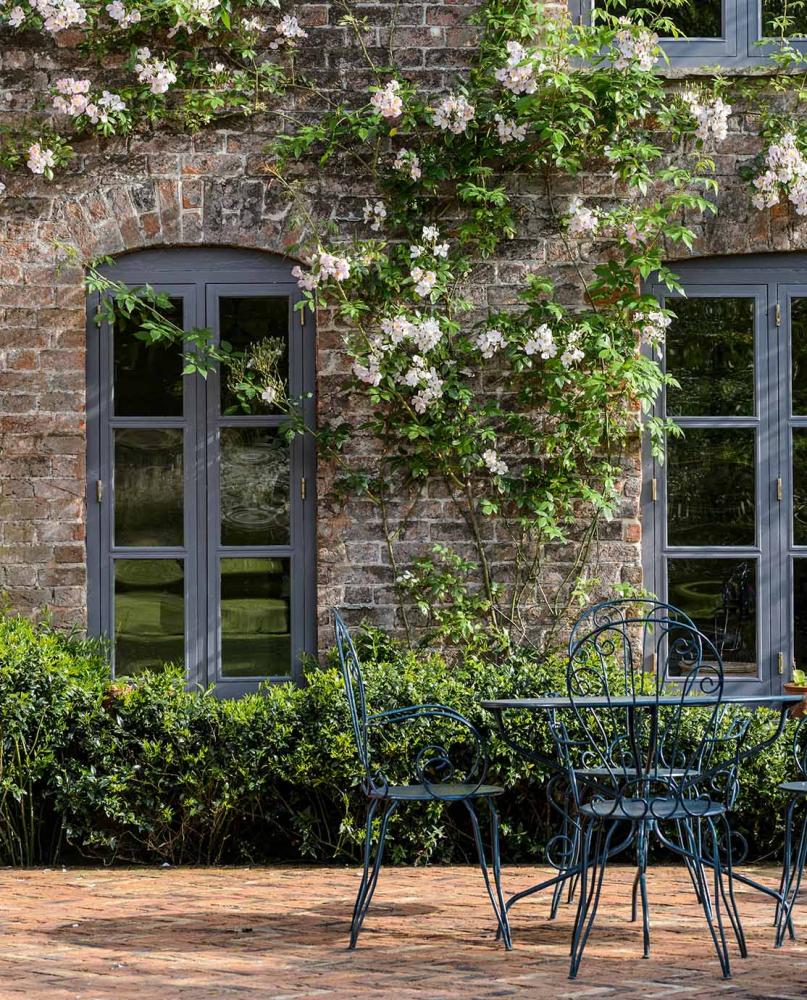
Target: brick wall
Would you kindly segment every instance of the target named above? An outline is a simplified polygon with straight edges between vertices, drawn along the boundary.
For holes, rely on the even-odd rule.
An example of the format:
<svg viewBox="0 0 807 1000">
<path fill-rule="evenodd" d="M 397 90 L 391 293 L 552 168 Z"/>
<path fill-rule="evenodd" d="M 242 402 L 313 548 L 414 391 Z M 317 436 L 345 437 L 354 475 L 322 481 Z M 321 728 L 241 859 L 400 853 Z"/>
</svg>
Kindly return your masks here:
<svg viewBox="0 0 807 1000">
<path fill-rule="evenodd" d="M 83 143 L 69 172 L 51 184 L 29 175 L 13 176 L 0 206 L 0 588 L 23 611 L 46 605 L 60 623 L 85 621 L 84 506 L 84 389 L 85 313 L 80 270 L 55 267 L 54 238 L 73 243 L 88 257 L 162 245 L 232 245 L 286 253 L 301 234 L 293 229 L 287 202 L 265 175 L 263 150 L 275 127 L 268 119 L 189 136 L 158 135 L 125 142 Z M 320 611 L 336 603 L 365 613 L 382 625 L 396 625 L 388 562 L 377 520 L 360 502 L 344 507 L 322 501 L 318 514 Z M 474 31 L 465 24 L 474 3 L 354 3 L 353 7 L 370 24 L 366 41 L 382 62 L 391 37 L 404 73 L 433 92 L 445 88 L 473 51 Z M 716 160 L 721 186 L 719 219 L 690 222 L 698 232 L 697 255 L 805 248 L 807 229 L 785 211 L 753 212 L 736 174 L 737 163 L 758 150 L 752 118 L 739 112 Z M 480 310 L 512 303 L 526 274 L 550 269 L 567 301 L 579 301 L 578 263 L 588 269 L 599 248 L 582 246 L 580 262 L 569 261 L 551 231 L 541 183 L 520 178 L 515 193 L 522 232 L 478 273 L 473 294 Z M 300 67 L 340 86 L 363 87 L 370 82 L 351 31 L 339 24 L 341 10 L 324 2 L 293 6 L 310 36 L 299 58 Z M 37 48 L 38 39 L 4 39 L 0 54 L 0 86 L 7 114 L 25 112 L 55 77 L 80 71 L 80 57 L 69 48 Z M 639 456 L 626 456 L 619 518 L 604 527 L 592 557 L 603 580 L 640 580 Z M 400 549 L 404 559 L 439 541 L 456 542 L 462 531 L 449 499 L 438 494 L 425 496 Z M 318 383 L 320 412 L 338 412 L 347 365 L 329 315 L 321 315 L 318 326 Z M 332 171 L 308 178 L 314 207 L 345 227 L 355 224 L 367 192 Z M 564 183 L 561 193 L 610 202 L 621 194 L 605 171 Z M 568 547 L 553 551 L 550 576 L 560 574 L 572 556 Z M 329 469 L 321 469 L 320 493 L 326 493 Z"/>
</svg>

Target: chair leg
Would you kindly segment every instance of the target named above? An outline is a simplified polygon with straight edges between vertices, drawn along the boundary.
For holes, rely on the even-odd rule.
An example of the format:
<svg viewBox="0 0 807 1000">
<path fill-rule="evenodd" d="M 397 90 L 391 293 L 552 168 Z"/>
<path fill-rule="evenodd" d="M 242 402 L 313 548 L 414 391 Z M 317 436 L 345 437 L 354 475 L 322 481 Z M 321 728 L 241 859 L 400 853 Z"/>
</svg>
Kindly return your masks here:
<svg viewBox="0 0 807 1000">
<path fill-rule="evenodd" d="M 728 893 L 726 893 L 724 883 L 721 879 L 721 892 L 723 901 L 730 919 L 741 957 L 746 958 L 748 954 L 747 946 L 734 888 L 732 834 L 731 828 L 728 819 L 725 814 L 721 817 L 726 843 L 726 863 L 724 867 L 728 885 Z"/>
<path fill-rule="evenodd" d="M 360 931 L 369 908 L 377 883 L 382 864 L 385 840 L 389 819 L 397 809 L 398 803 L 394 801 L 389 802 L 386 806 L 381 822 L 375 856 L 372 858 L 372 842 L 373 822 L 378 806 L 378 800 L 373 800 L 369 807 L 365 835 L 364 866 L 361 881 L 354 909 L 351 927 L 349 949 L 355 949 Z"/>
<path fill-rule="evenodd" d="M 788 803 L 785 815 L 783 863 L 779 889 L 779 900 L 777 901 L 773 924 L 777 928 L 776 941 L 777 948 L 781 945 L 780 936 L 778 931 L 784 900 L 787 894 L 787 889 L 790 879 L 791 855 L 793 814 L 797 801 L 793 796 Z"/>
<path fill-rule="evenodd" d="M 563 825 L 563 830 L 561 835 L 562 843 L 569 846 L 564 852 L 565 867 L 567 871 L 575 867 L 578 862 L 580 847 L 580 837 L 579 824 L 570 822 L 569 815 L 565 815 Z M 571 903 L 574 893 L 574 884 L 577 876 L 568 876 L 555 884 L 550 909 L 550 920 L 556 919 L 557 913 L 564 891 L 568 886 L 567 897 L 567 903 Z"/>
<path fill-rule="evenodd" d="M 795 932 L 792 922 L 792 915 L 799 893 L 807 857 L 807 816 L 802 825 L 795 862 L 789 869 L 786 888 L 779 915 L 779 924 L 777 930 L 777 946 L 781 945 L 786 927 L 789 928 L 791 939 L 795 939 Z"/>
<path fill-rule="evenodd" d="M 717 835 L 711 820 L 707 820 L 713 830 L 712 845 L 715 885 L 714 905 L 710 903 L 708 882 L 704 867 L 703 857 L 701 853 L 703 846 L 701 820 L 697 820 L 697 829 L 693 829 L 694 821 L 687 821 L 683 825 L 687 840 L 687 847 L 695 862 L 693 869 L 700 887 L 696 894 L 700 896 L 701 903 L 716 953 L 720 962 L 724 978 L 730 978 L 730 969 L 728 953 L 719 909 L 720 903 L 720 888 L 721 870 Z M 715 915 L 719 923 L 715 926 Z"/>
<path fill-rule="evenodd" d="M 731 978 L 729 953 L 722 916 L 720 904 L 721 899 L 725 894 L 723 883 L 723 866 L 720 858 L 719 843 L 719 838 L 716 827 L 712 819 L 708 817 L 707 822 L 709 827 L 712 845 L 714 885 L 713 896 L 713 907 L 716 920 L 717 937 L 719 938 L 719 946 L 717 950 L 724 978 Z"/>
<path fill-rule="evenodd" d="M 594 820 L 589 826 L 584 839 L 579 903 L 572 941 L 569 979 L 576 979 L 585 948 L 596 918 L 613 835 L 617 827 L 617 823 L 611 823 L 603 845 L 603 822 Z M 592 859 L 591 853 L 591 843 L 594 821 L 597 825 L 597 838 Z M 591 861 L 590 879 L 586 872 Z"/>
<path fill-rule="evenodd" d="M 643 924 L 643 957 L 648 959 L 650 950 L 650 928 L 646 878 L 648 841 L 648 829 L 647 824 L 643 822 L 639 826 L 636 842 L 636 864 L 637 868 L 632 890 L 631 922 L 636 922 L 638 915 L 638 899 L 641 895 L 642 920 Z"/>
<path fill-rule="evenodd" d="M 487 892 L 497 920 L 498 929 L 507 950 L 512 950 L 512 945 L 508 915 L 501 884 L 498 813 L 491 798 L 487 796 L 486 800 L 490 816 L 490 824 L 492 865 L 496 892 L 495 896 L 491 884 L 486 856 L 478 819 L 473 803 L 469 798 L 463 800 L 470 817 L 480 866 L 484 879 Z"/>
</svg>

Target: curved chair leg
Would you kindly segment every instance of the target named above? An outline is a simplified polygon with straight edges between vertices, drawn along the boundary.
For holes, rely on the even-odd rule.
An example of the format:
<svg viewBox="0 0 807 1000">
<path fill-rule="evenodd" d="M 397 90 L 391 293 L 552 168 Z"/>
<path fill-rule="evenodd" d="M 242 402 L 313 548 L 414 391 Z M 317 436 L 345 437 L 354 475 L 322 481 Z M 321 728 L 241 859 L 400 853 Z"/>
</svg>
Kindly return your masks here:
<svg viewBox="0 0 807 1000">
<path fill-rule="evenodd" d="M 378 806 L 378 800 L 373 800 L 369 807 L 365 835 L 364 868 L 352 918 L 349 949 L 355 949 L 360 931 L 369 908 L 377 883 L 382 864 L 385 840 L 389 820 L 399 805 L 395 800 L 388 803 L 384 812 L 381 822 L 375 856 L 372 859 L 372 830 L 373 822 Z"/>
<path fill-rule="evenodd" d="M 597 822 L 597 838 L 593 858 L 590 851 L 592 826 L 588 829 L 583 851 L 580 892 L 580 901 L 573 935 L 569 979 L 576 978 L 585 948 L 596 918 L 606 868 L 611 846 L 611 841 L 618 824 L 611 823 L 603 844 L 603 822 Z M 587 868 L 590 860 L 591 870 L 590 878 L 587 878 Z"/>
<path fill-rule="evenodd" d="M 649 831 L 646 823 L 642 822 L 639 826 L 638 835 L 636 841 L 636 873 L 633 884 L 632 897 L 631 922 L 636 922 L 638 915 L 638 898 L 641 894 L 641 899 L 643 930 L 643 957 L 648 959 L 650 951 L 650 928 L 646 878 Z"/>
<path fill-rule="evenodd" d="M 747 946 L 734 888 L 733 861 L 733 852 L 731 840 L 731 829 L 728 819 L 725 814 L 721 817 L 726 841 L 726 862 L 724 867 L 728 886 L 728 893 L 726 893 L 725 884 L 721 880 L 721 892 L 723 901 L 730 919 L 741 957 L 746 958 L 748 954 Z"/>
<path fill-rule="evenodd" d="M 497 920 L 498 929 L 507 950 L 512 950 L 512 945 L 508 915 L 501 884 L 498 813 L 491 799 L 487 797 L 487 803 L 490 815 L 492 864 L 496 893 L 495 897 L 491 884 L 486 856 L 478 819 L 473 803 L 469 798 L 463 800 L 470 817 L 480 866 L 489 898 Z"/>
<path fill-rule="evenodd" d="M 807 816 L 802 825 L 795 862 L 788 874 L 788 881 L 779 916 L 779 925 L 777 929 L 777 945 L 780 945 L 783 938 L 786 925 L 790 930 L 791 939 L 795 939 L 795 932 L 792 922 L 792 915 L 799 893 L 807 857 Z"/>
<path fill-rule="evenodd" d="M 720 858 L 719 843 L 719 837 L 713 820 L 709 817 L 707 821 L 710 831 L 712 846 L 714 884 L 713 897 L 713 906 L 716 923 L 717 936 L 719 940 L 719 946 L 717 950 L 724 978 L 731 978 L 729 951 L 725 933 L 720 905 L 721 898 L 726 894 L 723 884 L 723 866 Z"/>
<path fill-rule="evenodd" d="M 683 858 L 689 874 L 698 902 L 704 904 L 701 895 L 701 881 L 696 874 L 695 867 L 696 862 L 685 852 Z M 677 820 L 675 823 L 679 841 L 681 847 L 688 851 L 687 840 L 682 828 L 683 824 L 691 822 L 688 820 Z"/>
<path fill-rule="evenodd" d="M 715 888 L 714 904 L 710 905 L 710 893 L 702 855 L 703 843 L 701 826 L 702 820 L 697 820 L 697 829 L 693 829 L 694 821 L 686 821 L 683 825 L 687 840 L 687 847 L 694 860 L 694 871 L 700 888 L 698 893 L 716 953 L 720 962 L 724 978 L 730 978 L 729 958 L 719 909 L 720 901 L 720 880 L 722 876 L 717 835 L 710 820 L 705 821 L 711 825 L 714 832 L 712 841 Z M 718 925 L 714 926 L 717 915 Z"/>
<path fill-rule="evenodd" d="M 564 818 L 562 837 L 564 842 L 569 844 L 567 870 L 572 869 L 578 864 L 580 849 L 580 832 L 578 823 L 572 823 L 567 814 Z M 577 876 L 572 875 L 556 883 L 553 892 L 549 920 L 556 919 L 558 909 L 565 889 L 567 889 L 567 903 L 571 903 L 574 896 L 574 888 Z"/>
<path fill-rule="evenodd" d="M 790 870 L 791 866 L 793 814 L 796 804 L 796 798 L 792 796 L 788 803 L 785 815 L 783 864 L 779 890 L 780 898 L 777 902 L 774 919 L 774 925 L 777 929 L 776 940 L 776 948 L 781 945 L 780 935 L 778 930 L 782 913 L 783 903 L 786 897 L 790 880 Z"/>
</svg>

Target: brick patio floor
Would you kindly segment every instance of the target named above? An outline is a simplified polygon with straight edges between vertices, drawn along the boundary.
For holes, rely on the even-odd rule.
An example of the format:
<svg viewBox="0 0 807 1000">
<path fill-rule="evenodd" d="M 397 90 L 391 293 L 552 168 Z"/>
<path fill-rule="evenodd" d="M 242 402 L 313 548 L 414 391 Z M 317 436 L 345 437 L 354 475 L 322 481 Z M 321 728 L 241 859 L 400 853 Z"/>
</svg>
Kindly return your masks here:
<svg viewBox="0 0 807 1000">
<path fill-rule="evenodd" d="M 734 979 L 724 982 L 685 873 L 676 868 L 654 868 L 650 884 L 655 952 L 649 961 L 642 961 L 640 928 L 629 923 L 629 869 L 612 868 L 601 912 L 577 982 L 566 979 L 571 910 L 563 906 L 557 922 L 547 922 L 548 898 L 522 902 L 513 912 L 515 950 L 508 955 L 494 942 L 489 912 L 478 872 L 469 868 L 385 869 L 357 952 L 345 950 L 348 920 L 359 875 L 353 869 L 279 867 L 226 869 L 1 870 L 2 946 L 0 953 L 0 997 L 57 1000 L 226 1000 L 296 1000 L 384 995 L 385 1000 L 412 998 L 654 998 L 658 997 L 807 998 L 807 944 L 789 943 L 778 953 L 772 948 L 771 904 L 756 892 L 740 890 L 740 904 L 749 940 L 750 958 L 734 961 Z M 505 887 L 511 891 L 537 880 L 539 869 L 514 868 L 505 870 Z M 777 871 L 766 868 L 751 870 L 772 884 Z M 807 898 L 802 922 L 807 940 Z"/>
</svg>

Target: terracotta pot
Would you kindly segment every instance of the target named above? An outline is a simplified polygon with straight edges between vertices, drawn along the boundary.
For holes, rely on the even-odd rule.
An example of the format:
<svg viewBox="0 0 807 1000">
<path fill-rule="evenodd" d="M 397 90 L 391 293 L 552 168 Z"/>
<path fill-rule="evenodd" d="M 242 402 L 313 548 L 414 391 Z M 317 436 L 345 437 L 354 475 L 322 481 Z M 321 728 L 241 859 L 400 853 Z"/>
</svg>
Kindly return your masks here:
<svg viewBox="0 0 807 1000">
<path fill-rule="evenodd" d="M 790 710 L 789 715 L 793 718 L 798 718 L 805 714 L 807 710 L 807 685 L 801 685 L 790 682 L 786 682 L 783 686 L 785 694 L 800 694 L 805 696 L 805 700 L 800 704 L 793 706 Z"/>
</svg>

